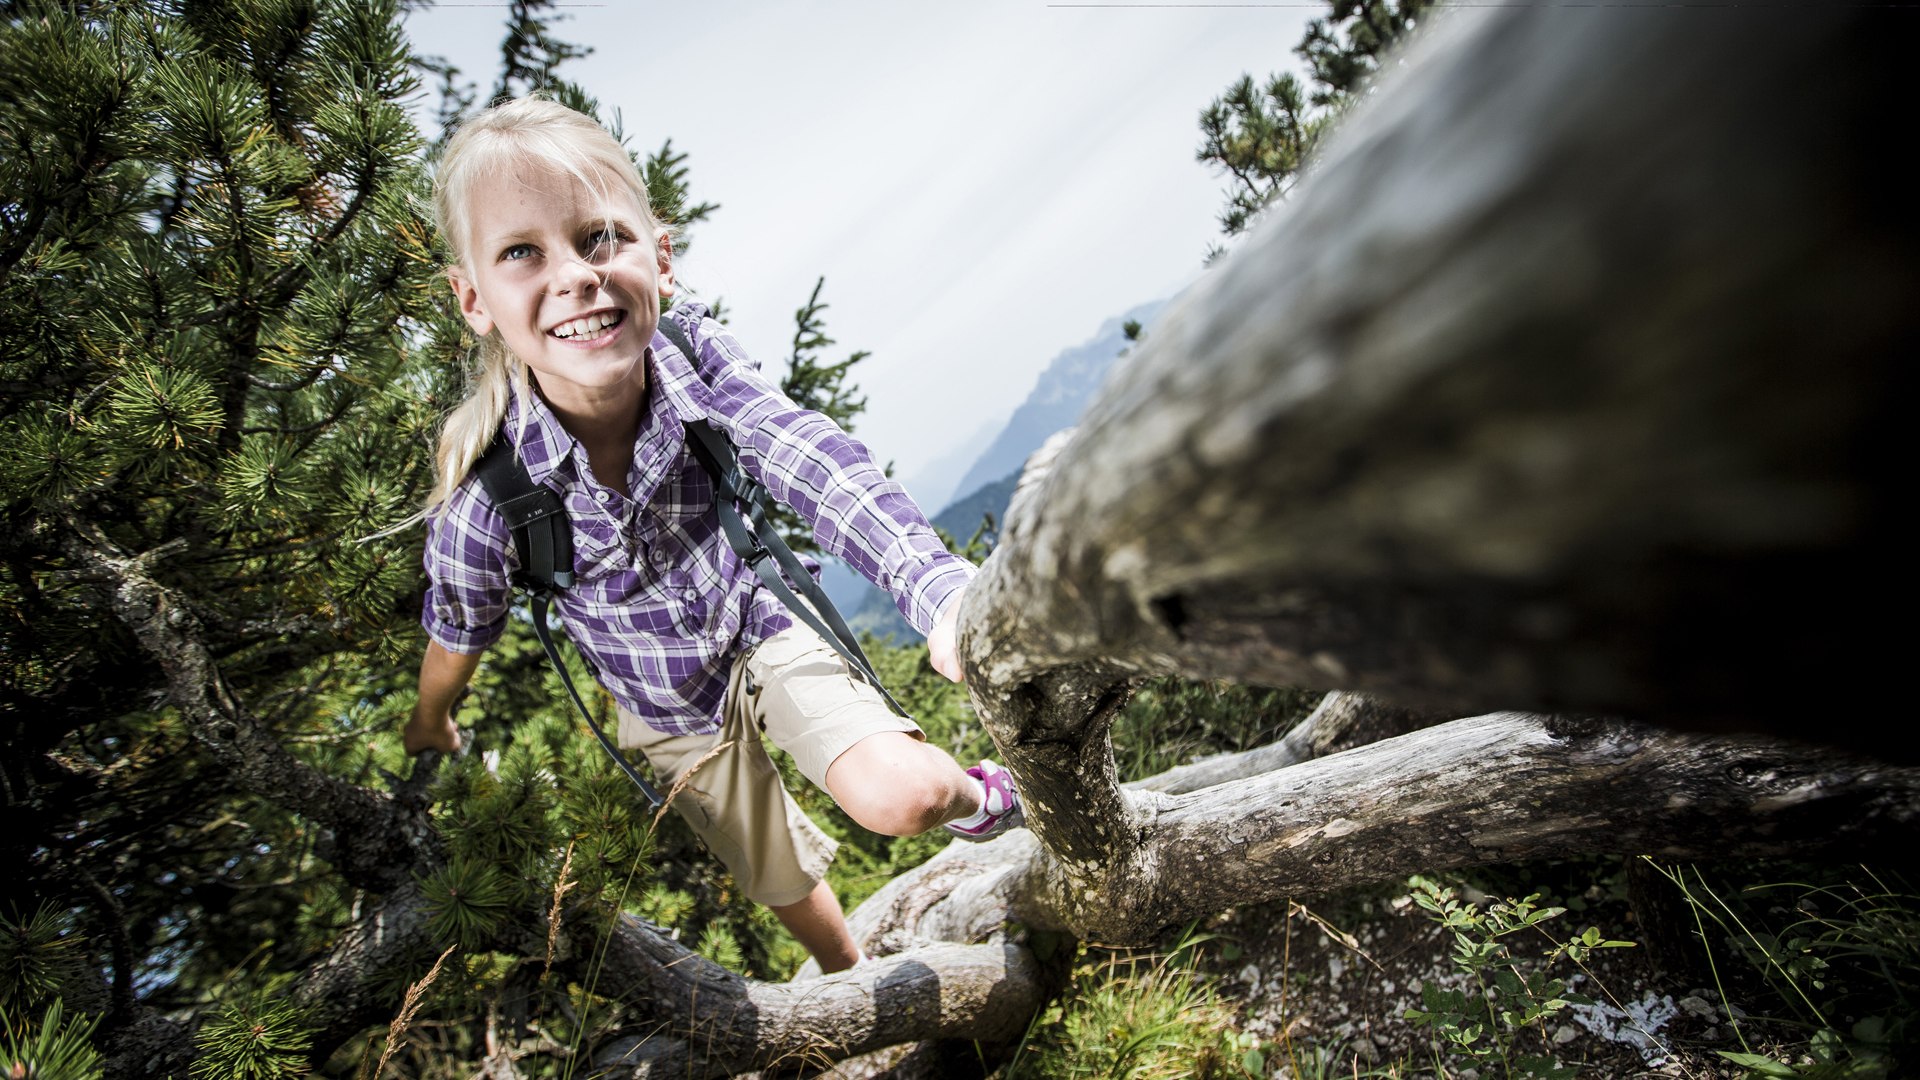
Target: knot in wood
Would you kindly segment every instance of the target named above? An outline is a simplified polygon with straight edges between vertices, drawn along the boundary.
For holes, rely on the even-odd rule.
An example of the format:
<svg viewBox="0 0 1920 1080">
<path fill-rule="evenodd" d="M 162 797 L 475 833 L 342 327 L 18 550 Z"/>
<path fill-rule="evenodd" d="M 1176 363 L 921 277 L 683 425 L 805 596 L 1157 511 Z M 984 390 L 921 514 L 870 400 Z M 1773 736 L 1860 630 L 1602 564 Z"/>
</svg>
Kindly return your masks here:
<svg viewBox="0 0 1920 1080">
<path fill-rule="evenodd" d="M 137 620 L 149 618 L 157 611 L 158 603 L 154 589 L 143 582 L 128 582 L 121 589 L 122 604 L 128 615 Z"/>
</svg>

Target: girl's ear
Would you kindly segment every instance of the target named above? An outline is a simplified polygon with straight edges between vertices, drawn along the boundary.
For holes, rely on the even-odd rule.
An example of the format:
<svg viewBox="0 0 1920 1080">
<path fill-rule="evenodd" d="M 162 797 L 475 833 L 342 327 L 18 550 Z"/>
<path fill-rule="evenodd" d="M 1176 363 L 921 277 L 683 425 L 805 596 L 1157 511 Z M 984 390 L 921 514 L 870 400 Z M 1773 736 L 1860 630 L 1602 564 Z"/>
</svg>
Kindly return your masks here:
<svg viewBox="0 0 1920 1080">
<path fill-rule="evenodd" d="M 664 227 L 659 233 L 657 240 L 658 280 L 658 292 L 662 299 L 673 297 L 676 287 L 673 280 L 672 257 L 673 253 L 670 233 Z"/>
<path fill-rule="evenodd" d="M 494 322 L 486 311 L 477 289 L 463 268 L 455 266 L 446 270 L 448 280 L 455 293 L 462 313 L 469 325 L 479 337 L 485 337 L 492 331 Z"/>
</svg>

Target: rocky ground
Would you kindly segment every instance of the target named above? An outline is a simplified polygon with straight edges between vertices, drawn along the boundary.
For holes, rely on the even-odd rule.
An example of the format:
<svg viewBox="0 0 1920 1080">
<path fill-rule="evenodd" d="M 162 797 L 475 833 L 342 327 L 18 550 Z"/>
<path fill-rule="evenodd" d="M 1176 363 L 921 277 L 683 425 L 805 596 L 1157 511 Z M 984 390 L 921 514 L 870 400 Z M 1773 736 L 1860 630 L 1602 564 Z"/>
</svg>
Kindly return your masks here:
<svg viewBox="0 0 1920 1080">
<path fill-rule="evenodd" d="M 1497 900 L 1539 891 L 1563 913 L 1505 939 L 1525 975 L 1566 980 L 1568 992 L 1591 1000 L 1566 1006 L 1510 1038 L 1511 1063 L 1445 1052 L 1443 1036 L 1408 1019 L 1408 1011 L 1425 1008 L 1423 985 L 1467 992 L 1473 984 L 1455 962 L 1456 938 L 1399 883 L 1298 903 L 1251 904 L 1169 937 L 1159 955 L 1188 943 L 1184 953 L 1233 1013 L 1239 1031 L 1258 1037 L 1267 1076 L 1306 1080 L 1376 1077 L 1404 1080 L 1483 1080 L 1530 1075 L 1514 1065 L 1523 1054 L 1551 1060 L 1561 1076 L 1629 1080 L 1733 1080 L 1755 1074 L 1723 1057 L 1721 1052 L 1749 1052 L 1802 1066 L 1765 1075 L 1900 1077 L 1912 1072 L 1810 1070 L 1805 1031 L 1762 1019 L 1787 1012 L 1751 964 L 1720 951 L 1718 971 L 1708 966 L 1685 901 L 1643 865 L 1600 859 L 1577 863 L 1485 868 L 1442 880 L 1481 912 Z M 985 1070 L 976 1049 L 926 1045 L 875 1055 L 834 1072 L 839 1077 L 979 1077 Z M 1634 947 L 1595 949 L 1582 964 L 1544 954 L 1592 926 L 1603 939 L 1634 941 Z M 1909 973 L 1877 984 L 1884 993 L 1852 999 L 1889 1017 L 1898 1013 Z M 1891 934 L 1916 925 L 1910 907 L 1883 928 Z M 1844 1029 L 1859 1019 L 1833 1010 L 1829 1020 Z M 1808 992 L 1819 995 L 1820 975 L 1806 975 Z M 1798 914 L 1818 914 L 1802 894 Z M 1771 867 L 1768 880 L 1794 880 Z M 1638 873 L 1632 904 L 1627 878 Z"/>
<path fill-rule="evenodd" d="M 1507 1074 L 1500 1064 L 1475 1067 L 1461 1055 L 1436 1061 L 1436 1034 L 1406 1019 L 1407 1010 L 1422 1008 L 1422 983 L 1464 990 L 1470 978 L 1453 964 L 1454 936 L 1405 895 L 1376 894 L 1329 900 L 1324 911 L 1281 903 L 1242 909 L 1220 918 L 1212 929 L 1226 946 L 1203 954 L 1224 995 L 1240 1003 L 1246 1029 L 1263 1039 L 1276 1076 L 1452 1076 L 1460 1079 Z M 1736 1048 L 1712 989 L 1677 984 L 1652 968 L 1644 949 L 1613 948 L 1592 953 L 1584 971 L 1562 958 L 1550 972 L 1596 1004 L 1571 1006 L 1516 1040 L 1516 1052 L 1546 1054 L 1584 1077 L 1723 1077 L 1743 1074 L 1713 1054 L 1714 1049 Z M 1596 923 L 1609 938 L 1632 938 L 1631 912 L 1599 895 L 1587 898 L 1587 909 L 1542 924 L 1564 938 Z M 1540 970 L 1549 940 L 1522 934 L 1514 949 Z M 1487 899 L 1468 890 L 1467 899 Z"/>
</svg>

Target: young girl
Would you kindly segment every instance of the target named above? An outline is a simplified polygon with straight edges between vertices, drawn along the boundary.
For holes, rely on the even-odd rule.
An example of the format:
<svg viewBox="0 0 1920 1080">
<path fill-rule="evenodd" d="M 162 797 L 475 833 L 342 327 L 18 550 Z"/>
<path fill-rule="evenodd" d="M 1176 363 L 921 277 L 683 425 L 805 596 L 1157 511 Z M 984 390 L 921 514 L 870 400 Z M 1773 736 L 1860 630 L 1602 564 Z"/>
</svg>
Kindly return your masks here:
<svg viewBox="0 0 1920 1080">
<path fill-rule="evenodd" d="M 517 99 L 466 122 L 451 141 L 435 178 L 438 225 L 456 260 L 447 275 L 479 344 L 479 369 L 469 396 L 448 418 L 438 447 L 425 559 L 429 582 L 422 620 L 430 638 L 420 672 L 418 705 L 403 734 L 407 751 L 459 748 L 450 707 L 507 621 L 510 577 L 519 563 L 508 529 L 470 469 L 499 432 L 511 441 L 532 479 L 560 493 L 573 529 L 575 583 L 554 601 L 572 639 L 619 705 L 619 745 L 645 753 L 664 791 L 720 743 L 732 744 L 698 767 L 673 805 L 733 873 L 745 895 L 769 906 L 827 972 L 860 960 L 836 897 L 821 879 L 835 847 L 787 795 L 759 737 L 764 732 L 866 829 L 909 836 L 943 824 L 960 836 L 985 839 L 1020 821 L 1007 771 L 988 761 L 965 771 L 886 705 L 825 642 L 790 617 L 729 548 L 720 531 L 711 481 L 688 449 L 683 424 L 708 419 L 735 443 L 744 469 L 813 526 L 820 543 L 894 595 L 904 615 L 928 637 L 936 669 L 959 681 L 954 635 L 959 601 L 974 568 L 946 551 L 908 495 L 875 467 L 867 451 L 823 416 L 794 406 L 698 303 L 660 311 L 674 291 L 670 237 L 650 211 L 644 184 L 620 144 L 591 118 L 548 100 Z M 688 357 L 656 331 L 660 317 L 677 320 L 698 354 Z"/>
</svg>

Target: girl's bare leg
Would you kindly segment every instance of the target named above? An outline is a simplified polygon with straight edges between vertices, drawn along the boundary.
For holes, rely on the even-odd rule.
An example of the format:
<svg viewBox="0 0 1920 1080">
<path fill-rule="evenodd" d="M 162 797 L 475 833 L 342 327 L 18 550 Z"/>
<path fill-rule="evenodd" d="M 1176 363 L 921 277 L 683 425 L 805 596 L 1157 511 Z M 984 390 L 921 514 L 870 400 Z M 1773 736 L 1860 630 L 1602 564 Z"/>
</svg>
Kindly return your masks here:
<svg viewBox="0 0 1920 1080">
<path fill-rule="evenodd" d="M 980 809 L 979 787 L 946 752 L 904 732 L 888 731 L 868 736 L 840 755 L 829 767 L 825 778 L 827 790 L 854 820 L 869 831 L 894 836 L 918 835 L 940 825 L 973 815 Z"/>
<path fill-rule="evenodd" d="M 808 896 L 793 904 L 769 907 L 793 936 L 818 962 L 824 974 L 851 968 L 859 958 L 859 949 L 853 940 L 837 897 L 826 882 L 822 880 Z"/>
</svg>

